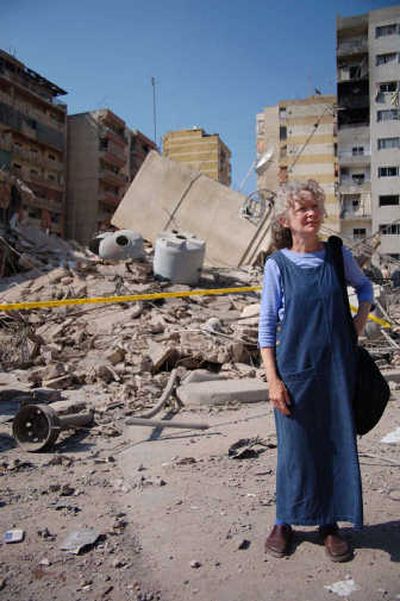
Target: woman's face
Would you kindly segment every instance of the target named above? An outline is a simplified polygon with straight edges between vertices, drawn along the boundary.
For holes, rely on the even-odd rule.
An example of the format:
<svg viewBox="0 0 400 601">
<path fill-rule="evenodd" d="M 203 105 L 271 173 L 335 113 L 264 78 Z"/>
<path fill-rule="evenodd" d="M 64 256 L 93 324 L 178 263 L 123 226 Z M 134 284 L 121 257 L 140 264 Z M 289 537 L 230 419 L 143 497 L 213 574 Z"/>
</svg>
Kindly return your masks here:
<svg viewBox="0 0 400 601">
<path fill-rule="evenodd" d="M 295 199 L 293 206 L 288 210 L 286 216 L 282 218 L 282 225 L 289 228 L 293 234 L 296 234 L 308 237 L 317 235 L 319 231 L 323 218 L 323 213 L 318 203 L 310 191 L 303 190 L 300 193 L 299 197 Z"/>
</svg>

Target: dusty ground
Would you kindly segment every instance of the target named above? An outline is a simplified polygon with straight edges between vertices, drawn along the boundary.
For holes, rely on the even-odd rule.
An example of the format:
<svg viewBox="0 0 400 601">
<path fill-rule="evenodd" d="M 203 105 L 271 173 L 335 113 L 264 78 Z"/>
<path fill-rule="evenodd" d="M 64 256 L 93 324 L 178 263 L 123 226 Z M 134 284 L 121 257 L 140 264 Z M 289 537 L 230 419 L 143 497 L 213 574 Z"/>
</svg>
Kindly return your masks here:
<svg viewBox="0 0 400 601">
<path fill-rule="evenodd" d="M 250 306 L 259 300 L 257 294 L 215 297 L 171 298 L 165 301 L 90 307 L 62 307 L 52 310 L 0 314 L 0 596 L 3 601 L 183 601 L 194 599 L 201 601 L 309 601 L 342 598 L 358 601 L 393 601 L 400 598 L 399 442 L 391 444 L 380 442 L 383 436 L 400 428 L 399 386 L 378 428 L 359 441 L 365 496 L 366 528 L 361 532 L 346 531 L 355 545 L 355 558 L 347 564 L 330 563 L 314 529 L 297 528 L 294 554 L 281 561 L 263 554 L 264 537 L 274 521 L 275 436 L 271 411 L 267 403 L 197 410 L 181 409 L 171 421 L 205 422 L 211 427 L 206 431 L 126 426 L 127 417 L 150 409 L 164 391 L 172 369 L 176 367 L 182 377 L 199 367 L 219 371 L 227 378 L 264 377 L 257 361 L 257 319 Z M 75 298 L 190 289 L 186 286 L 175 287 L 155 282 L 148 265 L 108 265 L 86 258 L 71 267 L 59 267 L 45 273 L 26 274 L 0 282 L 2 302 Z M 95 426 L 72 433 L 64 432 L 50 452 L 31 454 L 14 445 L 10 422 L 1 423 L 7 399 L 14 399 L 16 391 L 30 394 L 44 388 L 69 400 L 95 410 Z M 396 294 L 390 294 L 384 307 L 397 318 L 393 340 L 370 333 L 380 366 L 399 370 L 399 302 Z M 207 273 L 200 287 L 230 287 L 260 283 L 261 271 L 235 270 Z M 62 549 L 67 536 L 84 528 L 94 529 L 96 538 L 76 555 Z M 244 458 L 229 456 L 230 447 L 242 439 L 256 441 Z M 2 533 L 15 527 L 25 532 L 24 541 L 5 545 Z M 175 401 L 165 411 L 176 408 Z"/>
<path fill-rule="evenodd" d="M 1 504 L 0 529 L 21 528 L 26 532 L 23 542 L 1 546 L 0 595 L 4 601 L 152 600 L 181 601 L 192 598 L 201 601 L 302 601 L 339 599 L 338 594 L 326 588 L 340 581 L 347 581 L 347 588 L 342 597 L 356 601 L 400 600 L 399 444 L 380 443 L 382 437 L 400 427 L 400 396 L 397 391 L 378 427 L 359 442 L 365 499 L 366 528 L 360 532 L 346 531 L 355 546 L 355 557 L 350 563 L 334 564 L 328 560 L 313 528 L 297 528 L 294 553 L 288 558 L 280 560 L 264 555 L 263 548 L 265 535 L 274 518 L 274 473 L 276 453 L 273 423 L 269 407 L 261 404 L 201 411 L 182 411 L 171 419 L 207 422 L 211 428 L 205 432 L 130 426 L 119 421 L 120 437 L 100 436 L 98 427 L 61 438 L 52 452 L 28 454 L 15 447 L 8 423 L 0 427 Z M 59 548 L 68 533 L 83 527 L 94 527 L 100 536 L 96 544 L 74 556 Z M 234 459 L 228 455 L 229 447 L 240 439 L 259 436 L 261 443 L 252 447 L 254 457 Z"/>
</svg>

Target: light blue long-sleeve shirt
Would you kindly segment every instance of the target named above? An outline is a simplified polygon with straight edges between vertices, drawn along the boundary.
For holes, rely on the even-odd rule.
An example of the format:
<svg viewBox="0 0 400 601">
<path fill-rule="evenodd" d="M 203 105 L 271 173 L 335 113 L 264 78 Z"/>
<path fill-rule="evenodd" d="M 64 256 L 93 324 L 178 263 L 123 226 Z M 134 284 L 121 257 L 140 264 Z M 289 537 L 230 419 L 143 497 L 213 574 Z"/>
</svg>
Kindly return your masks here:
<svg viewBox="0 0 400 601">
<path fill-rule="evenodd" d="M 261 348 L 275 346 L 276 332 L 277 323 L 283 320 L 285 309 L 285 299 L 280 270 L 273 258 L 268 258 L 265 264 L 259 323 L 258 341 Z M 373 289 L 372 284 L 359 267 L 348 247 L 342 246 L 342 250 L 346 282 L 355 289 L 359 303 L 364 301 L 373 302 Z M 282 250 L 283 254 L 301 268 L 305 269 L 319 266 L 323 262 L 325 254 L 325 247 L 323 249 L 309 253 L 301 253 L 286 249 Z"/>
</svg>

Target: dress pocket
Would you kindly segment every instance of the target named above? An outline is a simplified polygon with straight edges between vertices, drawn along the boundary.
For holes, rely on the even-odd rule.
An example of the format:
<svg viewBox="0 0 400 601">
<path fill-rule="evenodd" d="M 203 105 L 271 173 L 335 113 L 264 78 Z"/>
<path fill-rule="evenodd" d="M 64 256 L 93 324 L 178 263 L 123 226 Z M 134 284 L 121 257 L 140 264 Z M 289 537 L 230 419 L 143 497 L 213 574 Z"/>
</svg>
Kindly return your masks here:
<svg viewBox="0 0 400 601">
<path fill-rule="evenodd" d="M 312 378 L 316 375 L 316 371 L 314 367 L 307 367 L 300 371 L 292 372 L 287 372 L 281 369 L 281 375 L 284 382 L 288 382 L 305 381 Z"/>
</svg>

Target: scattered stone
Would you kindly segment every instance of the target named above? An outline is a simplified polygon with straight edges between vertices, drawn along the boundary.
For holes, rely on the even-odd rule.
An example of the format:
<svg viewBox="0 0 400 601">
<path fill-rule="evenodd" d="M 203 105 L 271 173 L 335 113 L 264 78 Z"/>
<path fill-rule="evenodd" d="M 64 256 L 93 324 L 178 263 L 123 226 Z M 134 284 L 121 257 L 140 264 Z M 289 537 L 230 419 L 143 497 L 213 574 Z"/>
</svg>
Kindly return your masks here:
<svg viewBox="0 0 400 601">
<path fill-rule="evenodd" d="M 63 541 L 60 546 L 60 549 L 68 552 L 74 554 L 78 555 L 82 550 L 86 550 L 92 547 L 97 542 L 100 537 L 100 533 L 93 528 L 82 528 L 82 529 L 71 532 Z"/>
<path fill-rule="evenodd" d="M 199 561 L 197 560 L 193 560 L 191 561 L 190 562 L 190 567 L 196 569 L 200 568 L 202 565 L 203 564 Z"/>
</svg>

